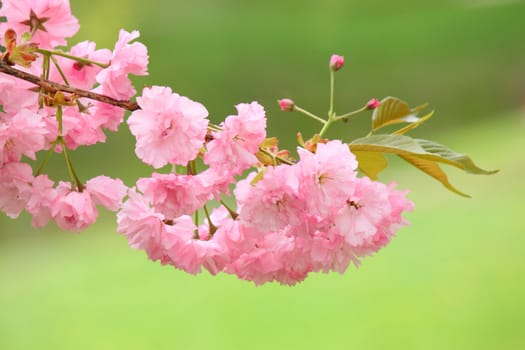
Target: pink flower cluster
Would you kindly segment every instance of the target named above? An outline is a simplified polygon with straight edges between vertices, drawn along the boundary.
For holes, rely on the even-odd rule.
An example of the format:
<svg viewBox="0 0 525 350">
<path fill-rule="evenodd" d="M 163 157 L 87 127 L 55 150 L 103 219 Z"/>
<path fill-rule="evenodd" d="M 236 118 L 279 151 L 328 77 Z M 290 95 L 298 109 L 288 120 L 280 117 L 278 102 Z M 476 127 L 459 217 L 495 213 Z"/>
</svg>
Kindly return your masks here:
<svg viewBox="0 0 525 350">
<path fill-rule="evenodd" d="M 38 227 L 45 226 L 51 218 L 63 229 L 78 231 L 95 222 L 97 214 L 96 204 L 116 211 L 127 190 L 121 180 L 113 180 L 106 177 L 98 177 L 87 181 L 84 191 L 76 191 L 71 183 L 60 182 L 57 186 L 45 175 L 33 176 L 31 166 L 22 162 L 24 156 L 34 160 L 37 152 L 52 149 L 59 153 L 64 148 L 56 142 L 60 136 L 69 150 L 105 141 L 105 128 L 114 131 L 123 120 L 124 110 L 118 107 L 82 98 L 73 99 L 63 106 L 60 135 L 56 108 L 43 106 L 32 84 L 5 74 L 0 74 L 0 101 L 3 111 L 0 115 L 0 187 L 3 191 L 0 200 L 0 210 L 12 217 L 17 217 L 23 208 L 32 215 L 34 225 Z M 128 100 L 136 94 L 128 74 L 142 75 L 147 74 L 148 55 L 146 47 L 141 43 L 131 42 L 140 35 L 135 31 L 131 33 L 121 30 L 114 49 L 97 49 L 94 42 L 85 41 L 74 46 L 65 54 L 87 59 L 81 62 L 59 55 L 55 58 L 61 71 L 52 64 L 48 75 L 51 81 L 102 94 L 117 99 Z M 68 0 L 7 0 L 2 2 L 0 16 L 5 16 L 7 21 L 0 24 L 1 40 L 6 29 L 13 29 L 20 39 L 25 32 L 31 34 L 31 41 L 37 43 L 40 49 L 53 50 L 58 46 L 66 44 L 66 38 L 73 36 L 79 29 L 78 21 L 72 17 Z M 29 68 L 21 67 L 16 68 L 38 75 L 42 74 L 43 59 L 41 55 Z"/>
<path fill-rule="evenodd" d="M 193 274 L 206 270 L 213 274 L 224 272 L 258 284 L 272 281 L 292 285 L 302 280 L 311 272 L 344 272 L 351 263 L 358 264 L 360 258 L 372 254 L 388 244 L 399 228 L 407 224 L 401 214 L 414 207 L 403 192 L 381 183 L 357 176 L 357 161 L 347 145 L 337 140 L 320 140 L 310 147 L 298 148 L 298 161 L 275 151 L 276 145 L 266 138 L 266 112 L 258 102 L 237 104 L 235 113 L 218 125 L 209 123 L 207 109 L 201 104 L 161 86 L 146 87 L 136 100 L 140 109 L 132 111 L 127 123 L 136 140 L 135 154 L 145 163 L 156 169 L 171 166 L 170 173 L 155 172 L 149 177 L 139 179 L 133 188 L 127 188 L 121 180 L 100 175 L 81 184 L 71 165 L 67 150 L 105 141 L 105 130 L 116 131 L 123 120 L 124 110 L 115 105 L 43 90 L 36 94 L 33 85 L 0 72 L 0 211 L 15 219 L 25 209 L 31 216 L 35 227 L 46 226 L 52 219 L 63 230 L 80 231 L 96 221 L 99 205 L 117 213 L 118 232 L 126 236 L 131 247 L 144 250 L 150 258 Z M 136 93 L 128 75 L 147 75 L 148 54 L 145 45 L 135 41 L 140 33 L 121 30 L 113 50 L 96 48 L 95 42 L 85 41 L 74 46 L 67 52 L 55 51 L 80 28 L 67 0 L 5 0 L 0 12 L 8 20 L 0 25 L 1 34 L 10 28 L 12 53 L 16 48 L 16 40 L 29 34 L 33 45 L 21 46 L 28 50 L 38 46 L 40 56 L 32 55 L 19 70 L 48 78 L 52 81 L 122 101 L 129 101 Z M 35 175 L 23 158 L 35 159 L 38 151 L 63 153 L 73 182 L 53 182 L 39 169 Z M 335 54 L 329 63 L 332 71 L 340 69 L 345 61 Z M 279 102 L 283 110 L 295 110 L 295 102 L 285 99 Z M 53 61 L 44 59 L 44 55 L 52 55 Z M 10 66 L 18 62 L 5 60 Z M 368 108 L 378 107 L 375 101 Z"/>
<path fill-rule="evenodd" d="M 136 154 L 146 163 L 158 168 L 167 164 L 180 165 L 201 158 L 208 168 L 202 172 L 193 174 L 164 174 L 154 173 L 151 178 L 139 178 L 136 188 L 129 191 L 127 199 L 118 214 L 118 231 L 127 236 L 131 247 L 144 250 L 150 258 L 194 274 L 200 272 L 203 268 L 214 274 L 222 271 L 259 284 L 271 281 L 292 285 L 304 279 L 311 272 L 324 271 L 344 272 L 351 262 L 357 264 L 359 258 L 374 253 L 387 244 L 400 227 L 407 224 L 401 214 L 412 209 L 412 203 L 405 198 L 405 193 L 370 179 L 356 177 L 357 161 L 346 145 L 337 140 L 318 144 L 315 154 L 299 147 L 299 161 L 290 165 L 264 166 L 258 162 L 256 155 L 266 135 L 266 121 L 264 109 L 255 102 L 237 105 L 237 114 L 226 118 L 218 130 L 206 135 L 206 109 L 200 104 L 173 93 L 170 88 L 154 87 L 144 89 L 142 97 L 138 99 L 141 110 L 133 112 L 128 122 L 137 140 Z M 229 185 L 235 182 L 235 178 L 251 167 L 257 169 L 236 184 L 234 192 L 237 202 L 236 213 L 222 202 L 201 225 L 193 221 L 191 216 L 209 201 L 229 195 Z"/>
<path fill-rule="evenodd" d="M 120 206 L 122 200 L 128 188 L 118 179 L 113 179 L 103 176 L 96 177 L 88 181 L 85 188 L 81 193 L 71 188 L 71 183 L 61 182 L 55 188 L 53 182 L 45 175 L 33 176 L 31 167 L 24 163 L 13 162 L 3 165 L 0 169 L 0 210 L 6 213 L 10 218 L 16 218 L 24 208 L 32 216 L 33 226 L 38 227 L 44 227 L 53 219 L 61 229 L 79 232 L 96 221 L 98 215 L 97 204 L 115 212 Z"/>
</svg>

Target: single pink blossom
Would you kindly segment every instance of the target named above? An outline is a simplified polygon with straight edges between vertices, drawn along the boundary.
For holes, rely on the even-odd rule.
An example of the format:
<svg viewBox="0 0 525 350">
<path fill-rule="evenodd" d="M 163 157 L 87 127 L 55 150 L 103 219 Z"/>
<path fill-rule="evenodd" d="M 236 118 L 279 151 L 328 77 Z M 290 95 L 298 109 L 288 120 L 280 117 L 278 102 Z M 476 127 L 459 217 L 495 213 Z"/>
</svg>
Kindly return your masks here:
<svg viewBox="0 0 525 350">
<path fill-rule="evenodd" d="M 90 119 L 93 120 L 93 125 L 95 125 L 99 128 L 104 128 L 114 132 L 118 130 L 119 125 L 123 122 L 123 120 L 125 113 L 124 109 L 116 106 L 101 102 L 97 102 L 91 103 L 92 105 L 87 112 Z M 102 89 L 95 89 L 94 92 L 100 92 Z"/>
<path fill-rule="evenodd" d="M 89 63 L 82 63 L 78 61 L 58 56 L 56 58 L 63 73 L 66 77 L 70 85 L 80 89 L 91 90 L 96 83 L 96 76 L 103 68 L 97 65 Z M 107 49 L 102 49 L 96 50 L 96 42 L 84 41 L 72 46 L 68 53 L 74 56 L 105 64 L 109 64 L 112 57 L 112 52 Z M 50 80 L 57 82 L 63 82 L 63 78 L 53 64 L 52 66 Z"/>
<path fill-rule="evenodd" d="M 388 243 L 399 228 L 407 224 L 401 213 L 412 210 L 414 204 L 405 198 L 406 193 L 394 190 L 393 185 L 388 186 L 365 177 L 357 179 L 354 192 L 347 200 L 346 204 L 334 219 L 334 228 L 344 237 L 346 242 L 358 256 L 365 256 L 377 251 Z"/>
<path fill-rule="evenodd" d="M 195 159 L 203 146 L 208 124 L 208 112 L 203 105 L 188 98 L 175 93 L 168 87 L 154 86 L 150 88 L 144 88 L 142 96 L 136 99 L 141 109 L 133 112 L 127 121 L 131 131 L 137 140 L 135 151 L 138 157 L 144 162 L 158 169 L 168 163 L 184 165 L 189 161 Z"/>
<path fill-rule="evenodd" d="M 154 211 L 147 200 L 133 189 L 128 190 L 128 197 L 117 214 L 117 231 L 127 237 L 128 243 L 132 248 L 144 250 L 151 259 L 155 260 L 162 257 L 164 248 L 161 245 L 161 236 L 165 234 L 165 229 L 164 216 Z"/>
<path fill-rule="evenodd" d="M 47 175 L 40 175 L 35 177 L 31 184 L 31 192 L 25 208 L 28 213 L 32 215 L 32 223 L 34 227 L 45 227 L 51 219 L 51 208 L 57 194 L 57 192 L 54 187 L 54 182 L 49 179 Z"/>
<path fill-rule="evenodd" d="M 51 213 L 52 217 L 61 229 L 79 232 L 96 222 L 98 214 L 95 204 L 89 192 L 88 191 L 78 192 L 72 189 L 70 183 L 60 182 L 57 188 L 57 194 L 51 206 Z"/>
<path fill-rule="evenodd" d="M 106 176 L 98 176 L 86 182 L 86 190 L 91 196 L 95 204 L 104 206 L 107 210 L 116 211 L 120 208 L 123 199 L 127 192 L 127 188 L 120 179 L 113 179 Z"/>
<path fill-rule="evenodd" d="M 153 173 L 152 177 L 148 178 L 142 178 L 137 181 L 137 188 L 143 193 L 145 198 L 150 202 L 157 212 L 161 213 L 168 218 L 176 218 L 183 215 L 190 215 L 199 209 L 210 199 L 211 195 L 210 189 L 202 182 L 199 175 L 189 175 L 163 174 Z"/>
<path fill-rule="evenodd" d="M 305 199 L 299 196 L 298 185 L 297 168 L 293 166 L 282 165 L 280 166 L 267 168 L 263 178 L 259 181 L 252 185 L 251 182 L 255 175 L 254 172 L 245 179 L 238 182 L 235 191 L 235 195 L 238 202 L 238 207 L 239 217 L 244 226 L 255 227 L 262 231 L 278 231 L 289 225 L 297 226 L 305 220 L 304 203 Z"/>
<path fill-rule="evenodd" d="M 17 218 L 29 199 L 31 191 L 30 185 L 33 180 L 32 171 L 31 167 L 27 164 L 23 163 L 8 163 L 0 167 L 0 211 L 2 211 L 11 218 Z"/>
<path fill-rule="evenodd" d="M 297 165 L 299 170 L 299 180 L 298 184 L 301 197 L 306 199 L 306 207 L 309 215 L 326 216 L 340 209 L 350 194 L 353 190 L 353 184 L 356 178 L 357 161 L 355 157 L 350 151 L 348 145 L 344 144 L 338 140 L 334 140 L 325 144 L 319 143 L 315 154 L 305 149 L 299 148 L 300 161 Z"/>
<path fill-rule="evenodd" d="M 72 106 L 63 108 L 63 115 L 62 119 L 63 129 L 62 134 L 68 148 L 73 150 L 81 146 L 92 145 L 101 142 L 105 142 L 106 136 L 100 124 L 100 121 L 91 114 L 88 110 L 80 112 L 77 106 Z M 57 123 L 53 123 L 54 126 Z"/>
<path fill-rule="evenodd" d="M 30 83 L 8 75 L 0 73 L 0 104 L 7 116 L 12 116 L 23 109 L 27 109 L 35 111 L 38 107 L 38 94 L 29 90 L 35 86 Z"/>
<path fill-rule="evenodd" d="M 201 272 L 201 268 L 205 267 L 210 273 L 215 274 L 222 270 L 224 263 L 224 254 L 220 245 L 212 238 L 205 240 L 201 240 L 196 236 L 197 228 L 193 222 L 193 220 L 190 216 L 184 215 L 173 220 L 166 227 L 166 233 L 162 238 L 162 244 L 166 251 L 167 259 L 163 262 L 192 274 L 196 274 Z"/>
<path fill-rule="evenodd" d="M 71 37 L 78 31 L 79 27 L 78 21 L 71 13 L 70 5 L 68 0 L 3 0 L 0 12 L 0 16 L 5 16 L 8 22 L 0 23 L 0 31 L 2 38 L 6 28 L 13 28 L 19 36 L 26 32 L 32 33 L 32 42 L 38 43 L 40 48 L 52 49 L 57 46 L 65 46 L 66 42 L 65 38 Z"/>
<path fill-rule="evenodd" d="M 0 165 L 10 162 L 16 162 L 20 161 L 22 154 L 35 160 L 35 152 L 42 150 L 45 146 L 45 139 L 47 132 L 45 123 L 40 115 L 26 109 L 22 109 L 12 117 L 8 119 L 5 123 L 0 120 Z"/>
<path fill-rule="evenodd" d="M 255 155 L 258 151 L 260 143 L 266 138 L 266 118 L 264 108 L 255 101 L 249 104 L 243 103 L 236 106 L 239 115 L 228 116 L 222 125 L 222 131 L 213 133 L 213 140 L 207 144 L 207 151 L 204 156 L 205 163 L 214 168 L 236 175 L 258 162 Z"/>
<path fill-rule="evenodd" d="M 146 46 L 139 42 L 130 43 L 141 35 L 136 30 L 130 33 L 124 30 L 121 30 L 111 58 L 111 63 L 109 67 L 102 70 L 97 74 L 96 79 L 101 86 L 102 93 L 111 97 L 124 100 L 129 99 L 137 93 L 128 77 L 128 74 L 139 75 L 147 75 L 148 55 Z"/>
</svg>

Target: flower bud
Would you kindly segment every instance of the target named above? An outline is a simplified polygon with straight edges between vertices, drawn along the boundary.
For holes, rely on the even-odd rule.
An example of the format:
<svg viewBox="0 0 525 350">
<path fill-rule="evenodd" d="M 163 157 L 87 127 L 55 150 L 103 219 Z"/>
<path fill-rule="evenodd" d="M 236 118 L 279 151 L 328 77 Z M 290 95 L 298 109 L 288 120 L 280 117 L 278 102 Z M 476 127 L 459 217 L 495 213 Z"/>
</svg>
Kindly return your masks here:
<svg viewBox="0 0 525 350">
<path fill-rule="evenodd" d="M 295 105 L 294 101 L 290 99 L 285 98 L 283 99 L 278 100 L 279 105 L 282 111 L 293 111 L 295 107 Z"/>
<path fill-rule="evenodd" d="M 376 100 L 378 99 L 372 98 L 374 99 L 369 100 L 366 107 L 371 110 L 375 109 L 380 105 L 380 101 Z"/>
<path fill-rule="evenodd" d="M 344 57 L 339 55 L 338 55 L 335 54 L 331 56 L 329 66 L 330 70 L 334 71 L 334 72 L 340 69 L 344 64 Z"/>
</svg>

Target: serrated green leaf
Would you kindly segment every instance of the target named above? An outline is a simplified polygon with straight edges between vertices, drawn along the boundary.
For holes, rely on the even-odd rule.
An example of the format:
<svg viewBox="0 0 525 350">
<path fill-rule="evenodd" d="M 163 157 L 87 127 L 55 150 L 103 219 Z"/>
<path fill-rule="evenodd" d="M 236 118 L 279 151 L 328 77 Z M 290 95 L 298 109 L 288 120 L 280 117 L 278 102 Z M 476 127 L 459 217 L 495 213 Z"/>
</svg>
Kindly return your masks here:
<svg viewBox="0 0 525 350">
<path fill-rule="evenodd" d="M 420 139 L 415 139 L 402 135 L 374 135 L 356 140 L 349 145 L 350 149 L 353 153 L 360 152 L 373 152 L 395 154 L 439 181 L 446 187 L 452 191 L 461 195 L 465 195 L 450 184 L 446 176 L 436 163 L 442 163 L 451 165 L 472 174 L 483 174 L 487 175 L 496 173 L 498 170 L 490 171 L 482 169 L 475 165 L 471 158 L 463 154 L 458 153 L 440 144 L 431 141 Z"/>
<path fill-rule="evenodd" d="M 378 134 L 354 140 L 350 145 L 351 152 L 358 151 L 365 151 L 389 153 L 395 154 L 406 153 L 424 154 L 425 150 L 412 138 L 403 135 L 399 135 Z"/>
<path fill-rule="evenodd" d="M 425 151 L 424 158 L 447 164 L 452 165 L 471 174 L 477 174 L 490 175 L 498 172 L 500 170 L 485 170 L 477 166 L 470 157 L 464 154 L 458 153 L 450 149 L 445 146 L 432 141 L 421 139 L 414 139 L 421 147 Z"/>
<path fill-rule="evenodd" d="M 374 180 L 378 179 L 378 174 L 387 167 L 388 164 L 386 159 L 383 154 L 378 152 L 373 152 L 355 151 L 353 152 L 357 159 L 359 168 L 365 175 Z"/>
<path fill-rule="evenodd" d="M 374 131 L 386 126 L 401 123 L 411 123 L 418 122 L 420 118 L 417 117 L 417 113 L 427 107 L 427 103 L 411 109 L 409 105 L 406 102 L 394 97 L 386 97 L 381 102 L 379 106 L 374 111 L 372 117 L 372 130 Z"/>
<path fill-rule="evenodd" d="M 460 191 L 451 185 L 446 174 L 439 166 L 436 162 L 415 156 L 406 154 L 404 155 L 400 155 L 398 156 L 414 166 L 440 182 L 448 189 L 453 192 L 459 195 L 466 197 L 470 197 L 470 196 Z"/>
</svg>

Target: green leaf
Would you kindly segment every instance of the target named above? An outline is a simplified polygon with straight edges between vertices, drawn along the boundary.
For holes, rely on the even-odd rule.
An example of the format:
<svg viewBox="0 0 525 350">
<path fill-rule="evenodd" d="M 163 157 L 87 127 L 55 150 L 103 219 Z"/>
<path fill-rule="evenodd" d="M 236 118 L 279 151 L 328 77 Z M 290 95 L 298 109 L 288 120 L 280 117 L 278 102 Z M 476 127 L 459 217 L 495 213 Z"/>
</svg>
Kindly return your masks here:
<svg viewBox="0 0 525 350">
<path fill-rule="evenodd" d="M 382 153 L 375 152 L 355 151 L 354 154 L 357 159 L 359 168 L 365 175 L 374 180 L 377 180 L 378 175 L 381 171 L 385 169 L 388 164 L 386 159 Z"/>
<path fill-rule="evenodd" d="M 411 155 L 404 154 L 406 155 L 398 155 L 403 159 L 417 168 L 434 178 L 441 182 L 446 188 L 459 195 L 466 197 L 470 197 L 470 196 L 460 191 L 451 185 L 446 174 L 439 166 L 436 162 Z"/>
<path fill-rule="evenodd" d="M 266 167 L 262 169 L 264 170 L 259 171 L 254 178 L 250 181 L 250 185 L 253 186 L 255 186 L 257 182 L 261 181 L 263 178 L 266 172 Z"/>
<path fill-rule="evenodd" d="M 453 151 L 445 146 L 432 141 L 421 139 L 414 139 L 425 151 L 424 158 L 452 165 L 471 174 L 479 174 L 488 175 L 497 173 L 500 170 L 485 170 L 477 166 L 469 156 Z"/>
<path fill-rule="evenodd" d="M 401 135 L 411 130 L 416 128 L 424 122 L 432 117 L 434 113 L 434 111 L 431 111 L 431 112 L 424 116 L 418 119 L 418 121 L 411 123 L 404 127 L 394 132 L 393 134 Z"/>
<path fill-rule="evenodd" d="M 372 117 L 372 130 L 375 131 L 385 126 L 401 123 L 414 123 L 420 120 L 417 116 L 418 112 L 426 108 L 429 104 L 424 104 L 414 108 L 410 108 L 406 102 L 394 97 L 386 97 L 381 102 L 379 106 L 374 111 Z"/>
<path fill-rule="evenodd" d="M 436 163 L 442 163 L 451 165 L 472 174 L 483 174 L 487 175 L 496 173 L 499 170 L 490 171 L 480 168 L 473 162 L 471 158 L 463 154 L 458 153 L 440 144 L 431 141 L 420 139 L 415 139 L 402 135 L 374 135 L 367 137 L 358 139 L 349 144 L 350 149 L 353 153 L 366 152 L 374 152 L 390 154 L 394 154 L 400 157 L 422 171 L 438 180 L 447 188 L 452 191 L 461 195 L 467 196 L 455 188 L 449 183 L 446 175 Z M 365 168 L 369 165 L 365 164 Z"/>
</svg>

